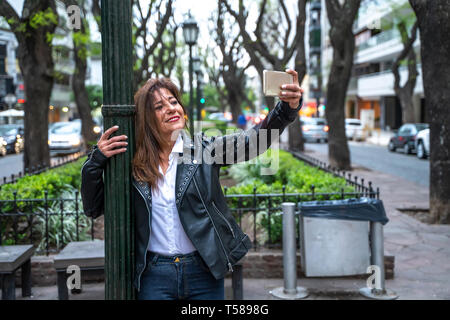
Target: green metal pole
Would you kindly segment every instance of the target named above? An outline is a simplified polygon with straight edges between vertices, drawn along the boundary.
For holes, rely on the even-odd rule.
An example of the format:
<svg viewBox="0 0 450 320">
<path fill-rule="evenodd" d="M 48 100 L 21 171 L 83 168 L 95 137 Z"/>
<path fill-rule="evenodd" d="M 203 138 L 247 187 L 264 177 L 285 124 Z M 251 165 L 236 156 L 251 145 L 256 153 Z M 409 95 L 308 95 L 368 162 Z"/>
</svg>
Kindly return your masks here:
<svg viewBox="0 0 450 320">
<path fill-rule="evenodd" d="M 197 121 L 201 121 L 201 101 L 200 103 L 201 95 L 201 91 L 200 93 L 201 88 L 200 77 L 200 73 L 196 73 L 196 81 L 197 79 L 196 85 L 197 83 L 196 92 L 196 102 L 197 114 L 196 119 Z"/>
<path fill-rule="evenodd" d="M 132 64 L 132 0 L 101 0 L 101 13 L 103 98 L 104 102 L 102 109 L 105 130 L 115 125 L 120 126 L 117 135 L 125 134 L 128 138 L 128 147 L 127 152 L 114 156 L 109 160 L 104 174 L 105 188 L 105 300 L 135 300 L 135 291 L 132 283 L 135 263 L 134 258 L 134 216 L 131 198 L 132 183 L 131 176 L 131 163 L 134 152 L 134 118 Z"/>
<path fill-rule="evenodd" d="M 193 88 L 193 71 L 192 50 L 192 45 L 189 45 L 189 73 L 190 93 L 189 108 L 189 112 L 190 132 L 192 138 L 194 134 L 194 107 L 193 100 L 194 100 L 193 93 L 194 95 Z"/>
</svg>

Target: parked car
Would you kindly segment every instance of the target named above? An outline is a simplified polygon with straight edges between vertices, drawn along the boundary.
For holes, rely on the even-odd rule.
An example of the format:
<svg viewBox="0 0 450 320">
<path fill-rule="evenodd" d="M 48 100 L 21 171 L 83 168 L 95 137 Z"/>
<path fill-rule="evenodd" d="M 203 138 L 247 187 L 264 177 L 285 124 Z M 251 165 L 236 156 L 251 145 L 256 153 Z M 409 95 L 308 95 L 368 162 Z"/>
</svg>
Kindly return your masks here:
<svg viewBox="0 0 450 320">
<path fill-rule="evenodd" d="M 225 112 L 218 112 L 214 113 L 211 113 L 207 118 L 207 120 L 221 121 L 226 122 L 231 122 L 232 118 L 231 116 L 230 118 L 230 113 Z"/>
<path fill-rule="evenodd" d="M 345 125 L 346 137 L 353 140 L 357 141 L 361 141 L 366 139 L 366 133 L 360 119 L 356 119 L 348 118 L 346 119 L 345 120 Z"/>
<path fill-rule="evenodd" d="M 303 137 L 307 142 L 311 141 L 318 142 L 328 142 L 328 134 L 329 128 L 324 118 L 319 118 L 301 117 L 300 119 L 302 128 Z"/>
<path fill-rule="evenodd" d="M 398 149 L 402 149 L 406 155 L 416 151 L 416 144 L 417 135 L 420 131 L 428 128 L 428 124 L 420 123 L 408 123 L 401 126 L 400 128 L 390 140 L 388 144 L 388 150 L 393 152 Z"/>
<path fill-rule="evenodd" d="M 417 137 L 415 141 L 415 148 L 417 151 L 417 157 L 421 159 L 426 159 L 430 154 L 430 144 L 429 140 L 430 128 L 422 130 L 418 132 Z"/>
<path fill-rule="evenodd" d="M 49 130 L 48 137 L 48 142 L 51 155 L 62 154 L 70 154 L 82 151 L 85 144 L 81 132 L 81 122 L 77 121 L 71 122 L 60 122 L 53 124 Z"/>
<path fill-rule="evenodd" d="M 0 154 L 7 153 L 15 153 L 17 154 L 23 151 L 24 147 L 24 130 L 22 125 L 14 124 L 7 124 L 3 125 L 0 125 L 0 136 L 2 140 L 1 143 L 2 147 L 1 148 L 6 150 L 0 150 Z"/>
</svg>

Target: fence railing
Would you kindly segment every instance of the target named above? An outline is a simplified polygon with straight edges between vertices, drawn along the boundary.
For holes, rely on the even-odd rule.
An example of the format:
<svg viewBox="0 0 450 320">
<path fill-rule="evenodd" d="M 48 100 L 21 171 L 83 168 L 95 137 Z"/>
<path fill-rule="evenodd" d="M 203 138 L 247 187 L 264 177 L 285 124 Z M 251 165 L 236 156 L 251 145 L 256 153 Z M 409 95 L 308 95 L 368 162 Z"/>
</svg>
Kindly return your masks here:
<svg viewBox="0 0 450 320">
<path fill-rule="evenodd" d="M 350 185 L 355 187 L 356 192 L 363 194 L 371 194 L 375 192 L 375 198 L 380 199 L 380 191 L 377 186 L 376 190 L 371 181 L 365 181 L 365 179 L 354 175 L 350 172 L 344 170 L 340 170 L 331 166 L 325 162 L 300 152 L 292 152 L 293 156 L 312 166 L 329 173 L 336 177 L 345 179 L 347 185 Z"/>
<path fill-rule="evenodd" d="M 94 220 L 85 216 L 83 211 L 80 197 L 78 191 L 75 192 L 74 197 L 68 198 L 48 198 L 48 193 L 46 190 L 44 199 L 23 199 L 17 198 L 17 193 L 13 192 L 14 200 L 0 200 L 0 245 L 33 244 L 37 246 L 36 252 L 40 254 L 44 253 L 48 255 L 50 253 L 57 252 L 65 246 L 68 242 L 73 241 L 93 240 L 96 235 L 94 232 Z"/>
<path fill-rule="evenodd" d="M 12 244 L 39 243 L 38 252 L 47 254 L 58 251 L 71 241 L 78 241 L 95 238 L 94 229 L 94 220 L 85 216 L 82 209 L 81 201 L 78 190 L 72 197 L 49 199 L 46 191 L 44 199 L 18 199 L 15 192 L 12 200 L 0 200 L 0 244 Z M 267 248 L 280 247 L 281 243 L 282 215 L 281 203 L 286 202 L 293 202 L 297 205 L 304 201 L 331 200 L 366 197 L 379 199 L 380 195 L 379 187 L 375 189 L 370 181 L 366 184 L 364 180 L 344 171 L 335 169 L 321 161 L 303 154 L 296 153 L 295 156 L 309 164 L 346 180 L 344 185 L 354 187 L 351 192 L 343 188 L 330 193 L 316 192 L 314 184 L 310 186 L 310 193 L 286 193 L 286 186 L 282 187 L 281 193 L 259 194 L 254 187 L 252 194 L 229 194 L 224 186 L 224 194 L 230 210 L 244 231 L 251 235 L 255 250 L 262 246 Z M 299 229 L 296 236 L 299 237 Z"/>
<path fill-rule="evenodd" d="M 79 153 L 69 155 L 62 157 L 57 158 L 59 159 L 51 159 L 50 164 L 45 163 L 35 166 L 29 168 L 25 168 L 25 170 L 9 176 L 3 176 L 0 180 L 0 186 L 6 184 L 15 183 L 19 179 L 25 176 L 30 175 L 34 175 L 39 174 L 46 171 L 50 169 L 56 168 L 69 163 L 76 161 L 87 154 L 86 152 L 77 152 Z"/>
</svg>

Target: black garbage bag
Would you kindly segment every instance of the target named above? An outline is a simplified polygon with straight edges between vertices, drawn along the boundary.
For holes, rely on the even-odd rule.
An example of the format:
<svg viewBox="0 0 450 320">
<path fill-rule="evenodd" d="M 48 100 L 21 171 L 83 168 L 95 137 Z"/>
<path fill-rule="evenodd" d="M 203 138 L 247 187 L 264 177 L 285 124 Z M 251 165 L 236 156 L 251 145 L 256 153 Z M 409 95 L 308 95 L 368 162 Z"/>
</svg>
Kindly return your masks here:
<svg viewBox="0 0 450 320">
<path fill-rule="evenodd" d="M 330 219 L 352 220 L 367 221 L 379 222 L 385 225 L 389 220 L 387 217 L 382 201 L 378 199 L 361 197 L 363 198 L 356 198 L 340 200 L 310 201 L 298 203 L 298 208 L 300 215 L 307 217 L 312 217 Z"/>
</svg>

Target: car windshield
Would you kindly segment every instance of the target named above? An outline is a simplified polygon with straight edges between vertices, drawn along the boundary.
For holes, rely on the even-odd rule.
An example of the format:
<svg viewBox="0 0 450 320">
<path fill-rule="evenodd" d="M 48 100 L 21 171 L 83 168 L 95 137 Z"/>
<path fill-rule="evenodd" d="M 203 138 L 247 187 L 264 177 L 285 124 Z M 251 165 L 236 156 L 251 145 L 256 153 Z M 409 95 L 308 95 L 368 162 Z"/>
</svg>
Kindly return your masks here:
<svg viewBox="0 0 450 320">
<path fill-rule="evenodd" d="M 70 123 L 63 125 L 64 124 L 58 125 L 57 125 L 50 130 L 51 133 L 54 134 L 67 134 L 80 133 L 81 131 L 81 124 L 79 123 Z"/>
<path fill-rule="evenodd" d="M 302 120 L 301 120 L 304 124 L 313 125 L 324 125 L 326 124 L 324 120 L 319 118 L 302 118 Z"/>
<path fill-rule="evenodd" d="M 16 135 L 17 133 L 17 129 L 16 127 L 12 127 L 8 126 L 9 127 L 0 127 L 0 136 L 5 136 Z"/>
<path fill-rule="evenodd" d="M 209 116 L 210 121 L 211 120 L 226 120 L 226 119 L 223 113 L 214 113 Z"/>
<path fill-rule="evenodd" d="M 417 130 L 418 131 L 422 131 L 420 130 L 428 129 L 429 127 L 429 125 L 427 124 L 417 124 L 415 125 Z"/>
</svg>

